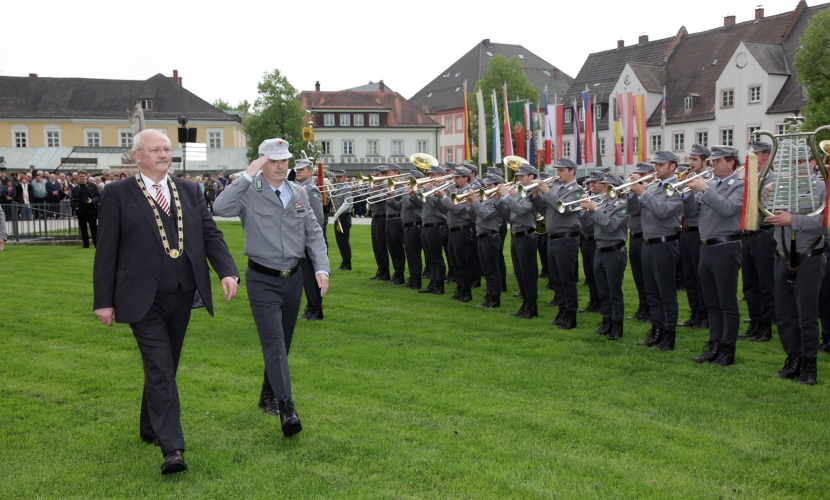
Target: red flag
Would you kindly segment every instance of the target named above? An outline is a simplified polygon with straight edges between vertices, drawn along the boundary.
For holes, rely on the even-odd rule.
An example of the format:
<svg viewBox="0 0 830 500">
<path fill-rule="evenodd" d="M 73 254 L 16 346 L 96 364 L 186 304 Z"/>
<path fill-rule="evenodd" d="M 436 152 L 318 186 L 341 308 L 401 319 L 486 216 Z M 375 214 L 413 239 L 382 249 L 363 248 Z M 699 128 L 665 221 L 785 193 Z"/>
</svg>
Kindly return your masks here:
<svg viewBox="0 0 830 500">
<path fill-rule="evenodd" d="M 584 157 L 584 163 L 594 163 L 593 146 L 593 116 L 589 91 L 587 90 L 582 93 L 582 98 L 584 118 L 584 135 L 585 133 L 584 148 L 585 152 Z"/>
<path fill-rule="evenodd" d="M 504 116 L 503 129 L 504 157 L 514 155 L 511 132 L 509 110 L 508 111 L 507 88 L 506 82 L 503 87 L 503 106 L 504 110 L 503 114 Z"/>
<path fill-rule="evenodd" d="M 564 104 L 555 104 L 555 122 L 556 126 L 555 131 L 555 151 L 557 156 L 560 157 L 562 156 L 563 139 L 563 118 Z"/>
</svg>

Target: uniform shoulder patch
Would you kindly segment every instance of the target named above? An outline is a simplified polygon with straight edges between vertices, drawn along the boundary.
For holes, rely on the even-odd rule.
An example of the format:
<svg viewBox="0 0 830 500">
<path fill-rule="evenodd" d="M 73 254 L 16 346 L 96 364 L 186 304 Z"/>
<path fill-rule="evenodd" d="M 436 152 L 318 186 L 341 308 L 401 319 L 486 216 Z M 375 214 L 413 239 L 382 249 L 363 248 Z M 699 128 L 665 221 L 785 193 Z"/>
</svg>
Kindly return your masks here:
<svg viewBox="0 0 830 500">
<path fill-rule="evenodd" d="M 317 199 L 321 198 L 321 196 L 319 192 L 313 192 L 312 195 L 315 199 Z"/>
<path fill-rule="evenodd" d="M 627 210 L 624 208 L 619 211 L 619 214 L 624 216 L 627 215 Z"/>
<path fill-rule="evenodd" d="M 580 199 L 581 197 L 581 193 L 574 193 L 574 200 Z"/>
</svg>

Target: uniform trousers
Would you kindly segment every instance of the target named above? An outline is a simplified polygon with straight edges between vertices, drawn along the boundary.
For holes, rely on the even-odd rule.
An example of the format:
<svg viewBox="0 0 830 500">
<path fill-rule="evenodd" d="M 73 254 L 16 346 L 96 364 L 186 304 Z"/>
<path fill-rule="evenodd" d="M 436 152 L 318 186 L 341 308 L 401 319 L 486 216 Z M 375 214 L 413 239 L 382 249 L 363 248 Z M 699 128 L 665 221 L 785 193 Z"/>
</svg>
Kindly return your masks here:
<svg viewBox="0 0 830 500">
<path fill-rule="evenodd" d="M 449 228 L 447 228 L 448 235 L 443 241 L 443 251 L 446 257 L 446 261 L 448 270 L 448 275 L 454 279 L 458 279 L 458 266 L 453 253 L 451 249 L 451 244 L 449 234 Z"/>
<path fill-rule="evenodd" d="M 537 238 L 532 234 L 528 235 L 514 235 L 511 239 L 511 254 L 514 272 L 517 280 L 520 294 L 524 301 L 535 303 L 538 299 L 538 265 L 536 256 L 537 250 Z"/>
<path fill-rule="evenodd" d="M 144 383 L 140 413 L 140 431 L 143 436 L 157 439 L 163 454 L 185 449 L 180 419 L 180 401 L 175 378 L 196 289 L 185 293 L 180 286 L 174 293 L 156 292 L 154 301 L 149 311 L 141 321 L 130 325 L 141 353 L 144 371 Z"/>
<path fill-rule="evenodd" d="M 819 296 L 819 308 L 818 312 L 821 325 L 821 342 L 830 342 L 830 273 L 825 273 Z M 825 238 L 824 254 L 826 261 L 830 256 L 830 245 L 827 238 Z"/>
<path fill-rule="evenodd" d="M 352 223 L 350 213 L 344 213 L 338 218 L 342 231 L 343 232 L 337 232 L 335 223 L 335 236 L 339 251 L 341 255 L 341 258 L 344 263 L 351 263 L 352 253 L 350 243 L 350 231 Z"/>
<path fill-rule="evenodd" d="M 501 282 L 504 287 L 506 287 L 506 264 L 504 254 L 504 246 L 506 241 L 507 229 L 508 222 L 504 220 L 500 229 L 499 228 L 499 233 L 501 238 L 500 247 L 498 258 L 499 272 L 500 272 Z"/>
<path fill-rule="evenodd" d="M 578 298 L 576 269 L 577 265 L 574 261 L 574 254 L 578 257 L 579 245 L 577 237 L 568 236 L 562 238 L 548 239 L 547 255 L 550 279 L 556 297 L 560 299 L 558 306 L 566 310 L 578 310 Z"/>
<path fill-rule="evenodd" d="M 498 256 L 502 246 L 501 237 L 498 232 L 492 232 L 488 231 L 486 236 L 481 239 L 480 235 L 476 235 L 477 245 L 477 250 L 482 267 L 482 273 L 485 278 L 486 286 L 486 296 L 496 298 L 500 297 L 502 284 L 498 262 Z"/>
<path fill-rule="evenodd" d="M 763 230 L 746 235 L 742 239 L 742 270 L 743 292 L 746 299 L 749 315 L 751 320 L 772 321 L 776 311 L 773 291 L 775 287 L 773 273 L 773 263 L 775 259 L 775 245 L 772 230 Z"/>
<path fill-rule="evenodd" d="M 631 270 L 637 291 L 639 300 L 639 305 L 644 306 L 648 304 L 645 289 L 645 283 L 643 275 L 642 255 L 643 241 L 642 234 L 636 237 L 632 235 L 629 239 L 629 246 Z"/>
<path fill-rule="evenodd" d="M 321 291 L 317 282 L 313 264 L 307 250 L 306 253 L 306 257 L 300 261 L 302 272 L 303 270 L 303 287 L 308 307 L 322 307 L 322 302 Z"/>
<path fill-rule="evenodd" d="M 303 278 L 302 270 L 287 278 L 270 276 L 248 268 L 245 276 L 250 305 L 260 338 L 267 379 L 278 401 L 291 397 L 291 386 L 289 368 L 287 359 L 301 301 Z"/>
<path fill-rule="evenodd" d="M 539 234 L 538 233 L 533 236 L 537 241 L 537 249 L 539 257 L 541 264 L 541 268 L 540 273 L 547 276 L 550 280 L 550 268 L 547 256 L 547 233 Z"/>
<path fill-rule="evenodd" d="M 667 242 L 648 244 L 643 243 L 642 252 L 643 276 L 647 301 L 650 312 L 650 321 L 653 327 L 660 328 L 676 327 L 678 317 L 678 309 L 676 285 L 676 270 L 679 253 L 677 240 Z"/>
<path fill-rule="evenodd" d="M 582 258 L 582 266 L 589 289 L 589 298 L 590 302 L 595 302 L 598 298 L 598 294 L 596 280 L 594 272 L 594 264 L 595 254 L 597 249 L 596 242 L 593 237 L 589 239 L 584 237 L 580 237 L 580 251 Z"/>
<path fill-rule="evenodd" d="M 735 241 L 727 243 L 709 246 L 701 246 L 698 271 L 703 300 L 708 315 L 710 342 L 721 343 L 732 345 L 736 343 L 740 322 L 740 316 L 737 297 L 738 272 L 740 268 L 742 255 L 741 242 Z"/>
<path fill-rule="evenodd" d="M 482 263 L 479 258 L 478 247 L 475 241 L 477 232 L 475 224 L 474 222 L 471 231 L 472 239 L 469 251 L 468 258 L 471 268 L 471 280 L 476 282 L 480 280 L 483 274 L 482 267 Z"/>
<path fill-rule="evenodd" d="M 386 226 L 387 222 L 384 215 L 373 216 L 371 226 L 371 236 L 372 246 L 378 270 L 381 273 L 389 273 L 389 259 L 386 238 Z"/>
<path fill-rule="evenodd" d="M 404 227 L 404 244 L 407 263 L 409 270 L 410 277 L 420 279 L 422 270 L 423 262 L 421 256 L 422 247 L 421 242 L 421 223 L 419 222 L 408 227 Z"/>
<path fill-rule="evenodd" d="M 404 246 L 404 237 L 403 224 L 400 217 L 389 219 L 386 220 L 386 243 L 392 261 L 392 265 L 395 273 L 403 274 L 405 270 L 406 256 Z"/>
<path fill-rule="evenodd" d="M 776 315 L 778 330 L 784 351 L 789 355 L 801 355 L 808 358 L 816 358 L 819 343 L 818 308 L 819 292 L 824 278 L 826 263 L 825 254 L 804 258 L 799 265 L 794 284 L 788 283 L 789 271 L 788 261 L 775 257 L 774 268 Z"/>
<path fill-rule="evenodd" d="M 465 289 L 471 286 L 472 270 L 472 263 L 469 257 L 470 253 L 473 248 L 473 243 L 474 235 L 471 228 L 462 229 L 458 228 L 450 228 L 449 238 L 450 242 L 449 248 L 458 268 L 458 273 L 456 277 L 457 286 Z"/>
<path fill-rule="evenodd" d="M 445 223 L 438 226 L 422 227 L 421 234 L 425 253 L 430 274 L 428 278 L 435 281 L 444 282 L 446 275 L 446 266 L 443 256 L 443 251 L 447 238 L 447 227 Z"/>
<path fill-rule="evenodd" d="M 608 252 L 596 250 L 593 262 L 594 268 L 592 273 L 595 277 L 597 293 L 601 306 L 603 319 L 608 320 L 622 322 L 624 318 L 624 298 L 622 288 L 623 279 L 628 260 L 625 246 Z"/>
<path fill-rule="evenodd" d="M 679 234 L 680 264 L 681 264 L 684 287 L 686 291 L 689 306 L 692 311 L 699 311 L 705 308 L 701 285 L 698 279 L 698 273 L 701 251 L 700 235 L 696 227 L 694 231 L 684 230 Z"/>
</svg>

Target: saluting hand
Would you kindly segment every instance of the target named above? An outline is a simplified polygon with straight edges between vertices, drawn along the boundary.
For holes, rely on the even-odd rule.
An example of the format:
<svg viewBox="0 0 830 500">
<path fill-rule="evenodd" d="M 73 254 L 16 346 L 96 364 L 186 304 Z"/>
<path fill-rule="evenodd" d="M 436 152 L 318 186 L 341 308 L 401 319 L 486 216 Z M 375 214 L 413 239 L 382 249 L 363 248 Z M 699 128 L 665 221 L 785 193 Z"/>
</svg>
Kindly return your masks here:
<svg viewBox="0 0 830 500">
<path fill-rule="evenodd" d="M 235 277 L 228 276 L 222 279 L 221 283 L 224 294 L 223 296 L 225 300 L 231 300 L 236 294 L 238 289 L 238 285 Z"/>
<path fill-rule="evenodd" d="M 254 178 L 261 169 L 269 160 L 268 155 L 263 155 L 252 162 L 246 170 L 246 173 L 253 178 Z"/>
</svg>

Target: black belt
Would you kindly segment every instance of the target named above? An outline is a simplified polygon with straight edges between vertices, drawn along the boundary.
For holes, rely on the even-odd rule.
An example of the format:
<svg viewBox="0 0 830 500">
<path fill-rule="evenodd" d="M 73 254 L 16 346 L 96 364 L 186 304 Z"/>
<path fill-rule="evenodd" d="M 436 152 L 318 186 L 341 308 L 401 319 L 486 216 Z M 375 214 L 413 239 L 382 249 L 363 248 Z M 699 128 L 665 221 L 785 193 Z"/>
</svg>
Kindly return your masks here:
<svg viewBox="0 0 830 500">
<path fill-rule="evenodd" d="M 580 235 L 583 240 L 587 241 L 591 241 L 595 240 L 595 239 L 594 235 L 584 236 L 585 235 Z"/>
<path fill-rule="evenodd" d="M 738 234 L 728 235 L 729 236 L 711 238 L 709 239 L 701 239 L 700 241 L 702 246 L 712 246 L 732 242 L 739 241 L 742 235 Z"/>
<path fill-rule="evenodd" d="M 683 229 L 684 231 L 689 232 L 699 232 L 699 228 L 697 227 L 688 227 L 688 226 L 684 229 Z"/>
<path fill-rule="evenodd" d="M 476 235 L 480 239 L 484 239 L 492 236 L 499 233 L 496 231 L 491 230 L 487 230 L 483 232 Z"/>
<path fill-rule="evenodd" d="M 570 237 L 575 237 L 580 235 L 580 233 L 578 232 L 563 232 L 565 233 L 560 233 L 548 234 L 548 239 L 555 240 Z"/>
<path fill-rule="evenodd" d="M 451 232 L 455 232 L 463 230 L 470 229 L 473 227 L 473 224 L 469 224 L 467 225 L 455 227 L 451 227 L 450 230 Z"/>
<path fill-rule="evenodd" d="M 772 228 L 773 227 L 768 228 L 764 227 L 756 231 L 745 231 L 744 230 L 743 235 L 747 237 L 752 237 L 756 236 L 760 234 L 765 234 L 769 232 Z"/>
<path fill-rule="evenodd" d="M 387 215 L 386 218 L 387 220 L 392 219 L 400 218 L 402 216 L 399 214 L 389 214 L 391 215 Z"/>
<path fill-rule="evenodd" d="M 678 239 L 678 235 L 676 233 L 675 235 L 653 238 L 643 238 L 644 243 L 648 245 L 653 244 L 668 242 L 674 241 Z"/>
<path fill-rule="evenodd" d="M 408 223 L 404 223 L 404 228 L 412 227 L 413 226 L 420 225 L 420 222 L 406 222 Z"/>
<path fill-rule="evenodd" d="M 807 252 L 806 254 L 800 254 L 796 253 L 796 260 L 801 260 L 799 259 L 820 255 L 824 253 L 824 247 L 816 248 Z M 785 261 L 789 260 L 785 254 L 781 251 L 776 251 L 778 257 Z"/>
<path fill-rule="evenodd" d="M 514 232 L 510 231 L 513 237 L 518 237 L 527 235 L 531 234 L 535 232 L 535 229 L 529 229 L 527 230 L 526 230 Z"/>
<path fill-rule="evenodd" d="M 601 247 L 597 246 L 597 250 L 601 252 L 611 252 L 619 249 L 625 246 L 626 242 L 622 241 L 607 247 Z"/>
<path fill-rule="evenodd" d="M 301 267 L 299 262 L 293 269 L 287 270 L 277 270 L 266 267 L 259 264 L 249 258 L 248 261 L 248 267 L 253 270 L 270 276 L 282 278 L 287 278 L 295 274 Z"/>
<path fill-rule="evenodd" d="M 423 224 L 423 228 L 429 228 L 438 226 L 438 227 L 442 226 L 446 226 L 446 223 L 444 222 L 440 222 L 438 223 L 431 223 Z"/>
<path fill-rule="evenodd" d="M 642 237 L 642 233 L 630 233 L 631 239 L 636 239 Z"/>
<path fill-rule="evenodd" d="M 385 217 L 384 215 L 375 215 L 371 218 L 376 219 L 377 219 Z"/>
</svg>

